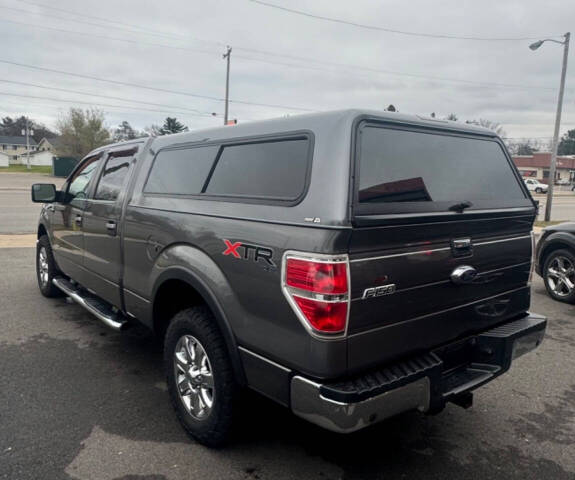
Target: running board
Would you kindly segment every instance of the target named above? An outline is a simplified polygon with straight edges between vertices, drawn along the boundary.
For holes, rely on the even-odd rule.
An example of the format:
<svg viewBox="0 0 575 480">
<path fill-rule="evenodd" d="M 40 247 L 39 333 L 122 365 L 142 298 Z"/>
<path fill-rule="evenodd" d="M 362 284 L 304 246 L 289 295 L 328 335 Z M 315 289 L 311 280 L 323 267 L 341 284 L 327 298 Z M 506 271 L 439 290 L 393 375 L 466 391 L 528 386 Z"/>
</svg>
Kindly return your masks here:
<svg viewBox="0 0 575 480">
<path fill-rule="evenodd" d="M 57 277 L 51 282 L 73 300 L 95 316 L 107 326 L 117 331 L 125 330 L 128 325 L 126 318 L 120 312 L 115 312 L 110 305 L 97 297 L 89 293 L 78 288 L 68 280 L 62 277 Z"/>
</svg>

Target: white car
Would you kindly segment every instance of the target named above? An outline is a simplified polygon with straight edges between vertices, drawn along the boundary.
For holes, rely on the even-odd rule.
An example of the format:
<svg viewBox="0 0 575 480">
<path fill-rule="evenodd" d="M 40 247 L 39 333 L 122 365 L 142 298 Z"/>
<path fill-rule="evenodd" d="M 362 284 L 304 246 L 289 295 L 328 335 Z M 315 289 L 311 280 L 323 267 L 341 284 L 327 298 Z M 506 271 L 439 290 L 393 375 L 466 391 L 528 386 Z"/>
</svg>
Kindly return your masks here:
<svg viewBox="0 0 575 480">
<path fill-rule="evenodd" d="M 529 191 L 539 193 L 546 193 L 548 189 L 548 185 L 540 182 L 538 180 L 534 179 L 524 179 L 524 181 Z"/>
</svg>

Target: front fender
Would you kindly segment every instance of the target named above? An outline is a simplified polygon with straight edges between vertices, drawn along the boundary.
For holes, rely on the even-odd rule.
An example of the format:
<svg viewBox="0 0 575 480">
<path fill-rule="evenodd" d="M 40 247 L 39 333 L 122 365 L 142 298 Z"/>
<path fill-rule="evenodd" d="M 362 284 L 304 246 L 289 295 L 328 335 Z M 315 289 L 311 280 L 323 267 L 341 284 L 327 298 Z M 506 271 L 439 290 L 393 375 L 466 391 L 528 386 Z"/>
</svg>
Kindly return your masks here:
<svg viewBox="0 0 575 480">
<path fill-rule="evenodd" d="M 156 292 L 165 281 L 172 280 L 180 280 L 186 282 L 199 293 L 213 313 L 219 328 L 224 338 L 236 375 L 241 383 L 245 383 L 245 378 L 234 331 L 233 320 L 226 312 L 240 311 L 240 306 L 228 283 L 224 274 L 212 259 L 202 251 L 190 245 L 184 244 L 177 244 L 165 248 L 159 256 L 150 274 L 150 280 L 152 287 L 152 304 L 156 296 Z"/>
<path fill-rule="evenodd" d="M 575 237 L 572 233 L 561 231 L 555 231 L 555 232 L 544 234 L 540 242 L 539 250 L 537 254 L 537 259 L 536 270 L 539 275 L 541 275 L 544 261 L 545 258 L 550 251 L 561 247 L 562 246 L 575 250 Z"/>
</svg>

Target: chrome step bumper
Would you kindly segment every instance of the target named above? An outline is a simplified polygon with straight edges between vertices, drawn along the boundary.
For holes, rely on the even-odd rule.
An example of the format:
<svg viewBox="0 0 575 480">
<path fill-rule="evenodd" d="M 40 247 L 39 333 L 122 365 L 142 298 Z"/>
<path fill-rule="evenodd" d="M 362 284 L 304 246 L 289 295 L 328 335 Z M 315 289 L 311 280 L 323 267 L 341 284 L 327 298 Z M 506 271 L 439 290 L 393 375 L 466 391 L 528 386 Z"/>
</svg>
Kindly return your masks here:
<svg viewBox="0 0 575 480">
<path fill-rule="evenodd" d="M 52 283 L 66 294 L 70 298 L 95 316 L 107 326 L 112 329 L 118 331 L 124 330 L 129 324 L 122 315 L 114 311 L 102 301 L 96 297 L 75 287 L 76 286 L 63 277 L 57 277 L 53 279 Z"/>
<path fill-rule="evenodd" d="M 425 412 L 439 412 L 448 401 L 466 407 L 471 406 L 472 398 L 471 391 L 492 380 L 509 369 L 513 360 L 539 346 L 543 339 L 547 323 L 546 318 L 535 314 L 528 314 L 523 317 L 479 334 L 447 345 L 430 352 L 341 382 L 319 383 L 298 375 L 292 377 L 290 397 L 292 410 L 297 415 L 328 430 L 343 433 L 353 432 L 403 412 L 413 410 Z"/>
</svg>

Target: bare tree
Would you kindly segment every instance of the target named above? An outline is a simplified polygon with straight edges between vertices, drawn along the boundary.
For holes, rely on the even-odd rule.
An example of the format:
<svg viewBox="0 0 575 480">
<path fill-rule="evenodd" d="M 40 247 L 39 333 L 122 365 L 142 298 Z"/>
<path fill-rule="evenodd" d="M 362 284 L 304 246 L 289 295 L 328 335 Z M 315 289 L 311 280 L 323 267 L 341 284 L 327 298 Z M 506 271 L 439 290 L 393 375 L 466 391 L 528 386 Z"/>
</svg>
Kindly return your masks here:
<svg viewBox="0 0 575 480">
<path fill-rule="evenodd" d="M 70 108 L 69 112 L 65 115 L 59 118 L 57 122 L 57 128 L 60 133 L 61 150 L 63 155 L 79 158 L 83 157 L 92 150 L 110 142 L 110 134 L 108 130 L 105 126 L 105 116 L 102 111 L 94 108 L 83 110 L 79 108 Z"/>
<path fill-rule="evenodd" d="M 482 127 L 487 128 L 495 132 L 498 136 L 503 137 L 507 134 L 506 133 L 501 124 L 485 119 L 481 119 L 477 120 L 469 120 L 465 123 L 477 125 Z"/>
</svg>

